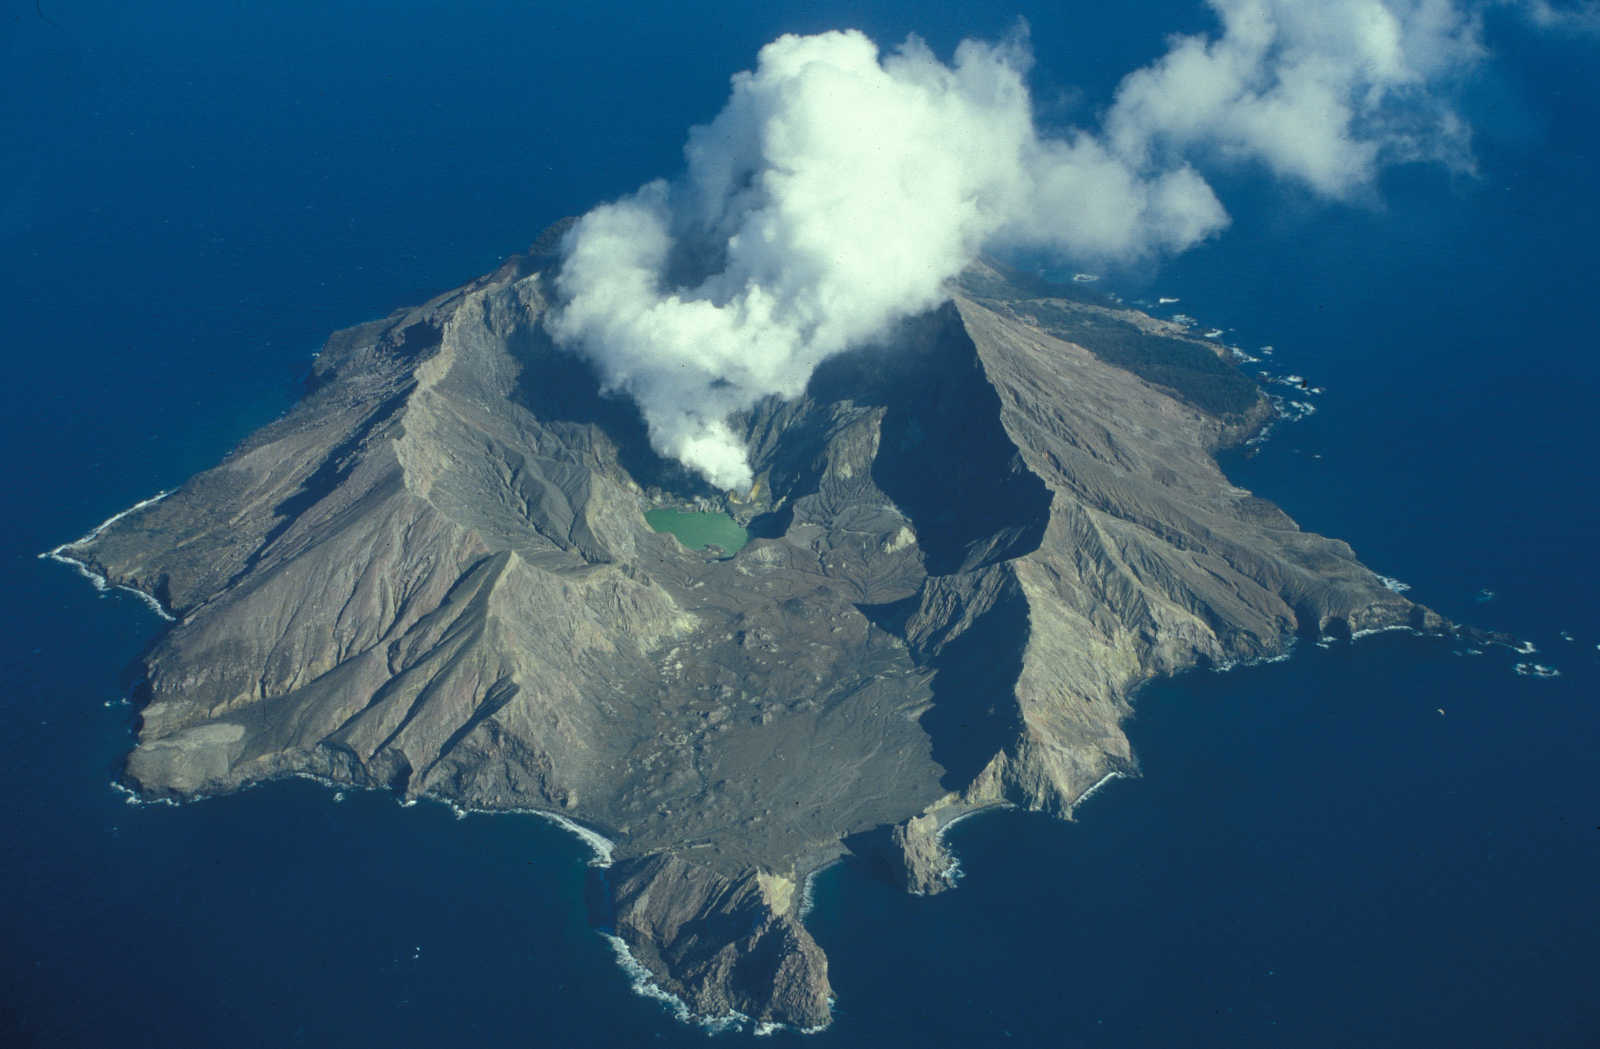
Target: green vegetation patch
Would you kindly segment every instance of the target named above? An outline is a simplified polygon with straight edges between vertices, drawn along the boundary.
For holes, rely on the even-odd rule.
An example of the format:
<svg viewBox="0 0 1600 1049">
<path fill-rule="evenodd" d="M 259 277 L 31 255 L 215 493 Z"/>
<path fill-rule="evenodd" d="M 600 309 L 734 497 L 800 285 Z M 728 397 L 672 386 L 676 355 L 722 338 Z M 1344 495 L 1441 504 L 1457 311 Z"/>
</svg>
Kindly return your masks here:
<svg viewBox="0 0 1600 1049">
<path fill-rule="evenodd" d="M 714 545 L 730 556 L 747 544 L 749 537 L 748 532 L 726 514 L 718 512 L 689 512 L 672 509 L 656 509 L 645 512 L 645 520 L 654 531 L 672 534 L 688 549 L 701 550 Z"/>
</svg>

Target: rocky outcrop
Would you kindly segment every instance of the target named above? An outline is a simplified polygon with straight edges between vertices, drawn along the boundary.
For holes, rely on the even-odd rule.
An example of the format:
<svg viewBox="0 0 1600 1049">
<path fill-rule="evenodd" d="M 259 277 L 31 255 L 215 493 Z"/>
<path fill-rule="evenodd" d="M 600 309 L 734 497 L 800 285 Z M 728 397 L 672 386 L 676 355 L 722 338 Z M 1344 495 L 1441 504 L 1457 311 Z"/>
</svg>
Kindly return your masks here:
<svg viewBox="0 0 1600 1049">
<path fill-rule="evenodd" d="M 899 862 L 896 872 L 898 879 L 907 891 L 917 895 L 930 895 L 955 887 L 956 860 L 945 846 L 940 833 L 940 821 L 935 813 L 927 813 L 895 826 L 890 833 L 890 841 Z"/>
<path fill-rule="evenodd" d="M 480 808 L 555 811 L 615 839 L 615 934 L 658 981 L 698 1013 L 814 1027 L 828 1019 L 827 963 L 795 913 L 793 886 L 856 840 L 888 839 L 896 878 L 917 893 L 948 887 L 952 861 L 937 832 L 952 817 L 1000 802 L 1064 814 L 1109 772 L 1135 767 L 1122 726 L 1141 682 L 1198 665 L 1223 666 L 1282 653 L 1298 633 L 1347 633 L 1394 625 L 1443 628 L 1440 618 L 1386 588 L 1343 543 L 1304 532 L 1280 510 L 1227 481 L 1212 453 L 1259 423 L 1265 400 L 1182 383 L 1216 376 L 1173 331 L 1154 331 L 1183 366 L 1135 373 L 1077 342 L 1115 322 L 1120 353 L 1149 319 L 1100 305 L 1021 292 L 995 269 L 974 268 L 945 307 L 908 322 L 883 343 L 826 361 L 801 399 L 764 402 L 739 419 L 758 479 L 751 493 L 718 493 L 651 451 L 635 409 L 599 393 L 595 375 L 544 337 L 549 258 L 531 255 L 423 305 L 330 338 L 302 404 L 178 490 L 57 552 L 111 582 L 151 595 L 177 619 L 146 655 L 141 729 L 125 778 L 147 796 L 192 797 L 296 773 Z M 647 527 L 644 508 L 695 501 L 733 512 L 755 537 L 732 558 L 708 558 Z"/>
<path fill-rule="evenodd" d="M 615 932 L 636 959 L 658 976 L 663 989 L 681 998 L 696 1015 L 711 1018 L 740 1017 L 760 1023 L 782 1022 L 809 1029 L 828 1023 L 831 996 L 825 956 L 794 914 L 797 895 L 793 878 L 748 871 L 733 877 L 716 874 L 671 855 L 659 854 L 646 859 L 626 862 L 614 872 Z"/>
</svg>

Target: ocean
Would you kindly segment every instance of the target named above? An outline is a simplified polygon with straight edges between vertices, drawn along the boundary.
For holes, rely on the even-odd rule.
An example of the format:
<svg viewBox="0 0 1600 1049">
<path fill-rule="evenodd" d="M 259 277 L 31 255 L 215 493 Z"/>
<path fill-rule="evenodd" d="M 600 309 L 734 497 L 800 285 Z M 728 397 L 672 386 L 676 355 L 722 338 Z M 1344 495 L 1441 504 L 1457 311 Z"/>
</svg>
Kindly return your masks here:
<svg viewBox="0 0 1600 1049">
<path fill-rule="evenodd" d="M 1083 123 L 1106 103 L 1121 74 L 1163 52 L 1166 34 L 1208 25 L 1199 4 L 1035 5 L 972 12 L 957 4 L 549 5 L 512 2 L 112 4 L 11 0 L 0 36 L 0 304 L 8 320 L 0 436 L 10 474 L 0 534 L 4 619 L 0 791 L 7 813 L 0 895 L 0 1043 L 9 1046 L 702 1046 L 707 1036 L 638 994 L 587 916 L 594 875 L 583 843 L 536 818 L 472 816 L 294 781 L 181 807 L 131 805 L 110 786 L 134 724 L 125 669 L 164 624 L 129 594 L 102 595 L 40 553 L 211 463 L 287 406 L 326 333 L 464 282 L 532 241 L 546 224 L 676 169 L 685 128 L 716 113 L 731 75 L 777 33 L 855 24 L 885 44 L 917 30 L 943 55 L 964 35 L 996 36 L 1029 19 L 1041 120 Z M 1103 275 L 1103 287 L 1170 305 L 1328 392 L 1252 456 L 1228 455 L 1227 472 L 1314 530 L 1348 539 L 1365 561 L 1447 616 L 1532 641 L 1536 656 L 1392 633 L 1325 648 L 1306 643 L 1286 662 L 1158 682 L 1141 693 L 1130 729 L 1143 775 L 1110 783 L 1067 823 L 1014 811 L 969 819 L 950 833 L 964 872 L 957 892 L 912 899 L 847 862 L 817 876 L 809 925 L 829 955 L 838 1015 L 822 1035 L 774 1034 L 771 1043 L 817 1046 L 1591 1046 L 1600 1041 L 1600 559 L 1595 271 L 1595 38 L 1536 29 L 1500 7 L 1488 15 L 1489 60 L 1457 92 L 1475 133 L 1476 175 L 1412 165 L 1387 172 L 1373 200 L 1327 206 L 1242 169 L 1217 177 L 1233 228 L 1159 268 Z M 1519 661 L 1558 667 L 1555 679 L 1517 675 Z"/>
</svg>

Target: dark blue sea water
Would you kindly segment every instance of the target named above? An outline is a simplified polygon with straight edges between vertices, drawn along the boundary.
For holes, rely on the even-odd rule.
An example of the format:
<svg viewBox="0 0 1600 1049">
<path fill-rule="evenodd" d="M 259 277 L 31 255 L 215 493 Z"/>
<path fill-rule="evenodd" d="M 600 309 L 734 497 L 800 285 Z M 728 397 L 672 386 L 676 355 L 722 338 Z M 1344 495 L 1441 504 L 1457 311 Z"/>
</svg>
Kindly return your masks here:
<svg viewBox="0 0 1600 1049">
<path fill-rule="evenodd" d="M 7 322 L 0 396 L 3 729 L 0 739 L 0 1044 L 56 1046 L 700 1045 L 704 1038 L 637 996 L 584 915 L 585 849 L 533 819 L 469 817 L 291 782 L 182 808 L 128 806 L 108 785 L 131 738 L 123 670 L 162 625 L 131 597 L 105 597 L 36 554 L 203 467 L 281 409 L 325 333 L 462 282 L 533 239 L 544 224 L 675 168 L 684 128 L 716 112 L 730 74 L 777 32 L 858 24 L 885 42 L 917 29 L 938 49 L 1031 19 L 1042 113 L 1055 121 L 1087 120 L 1125 71 L 1161 52 L 1165 34 L 1206 24 L 1198 4 L 1020 5 L 973 13 L 954 3 L 580 4 L 494 3 L 8 2 L 0 32 L 0 307 Z M 819 877 L 811 925 L 831 960 L 839 1016 L 813 1046 L 1594 1046 L 1600 1037 L 1600 598 L 1595 246 L 1596 42 L 1534 33 L 1502 11 L 1489 21 L 1490 62 L 1462 89 L 1482 171 L 1475 179 L 1410 168 L 1385 177 L 1379 206 L 1326 208 L 1239 171 L 1220 183 L 1236 224 L 1227 235 L 1152 274 L 1114 275 L 1127 295 L 1180 295 L 1183 309 L 1328 389 L 1317 415 L 1281 430 L 1260 456 L 1227 463 L 1234 479 L 1280 502 L 1307 527 L 1337 535 L 1444 614 L 1533 639 L 1560 679 L 1516 677 L 1510 652 L 1459 656 L 1444 642 L 1389 634 L 1230 674 L 1199 674 L 1148 689 L 1131 730 L 1145 776 L 1109 786 L 1069 825 L 1019 813 L 980 817 L 951 834 L 967 874 L 957 893 L 908 899 L 846 863 Z"/>
</svg>

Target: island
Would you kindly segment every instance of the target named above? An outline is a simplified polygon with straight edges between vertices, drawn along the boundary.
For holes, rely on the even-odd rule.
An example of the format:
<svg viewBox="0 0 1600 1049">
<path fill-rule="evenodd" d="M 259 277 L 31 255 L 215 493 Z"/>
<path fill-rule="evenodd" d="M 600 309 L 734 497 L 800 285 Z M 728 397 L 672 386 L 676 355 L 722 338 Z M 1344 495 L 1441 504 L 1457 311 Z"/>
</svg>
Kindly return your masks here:
<svg viewBox="0 0 1600 1049">
<path fill-rule="evenodd" d="M 174 621 L 140 659 L 138 738 L 122 773 L 143 798 L 195 799 L 293 775 L 484 811 L 538 812 L 586 835 L 606 865 L 603 932 L 689 1015 L 814 1030 L 831 1019 L 828 962 L 802 921 L 807 878 L 844 856 L 858 857 L 917 894 L 950 889 L 955 865 L 942 833 L 956 818 L 1008 805 L 1069 817 L 1087 793 L 1138 768 L 1123 727 L 1140 684 L 1193 668 L 1217 669 L 1283 656 L 1298 638 L 1345 638 L 1380 629 L 1453 630 L 1360 563 L 1347 543 L 1306 532 L 1273 504 L 1228 481 L 1214 456 L 1257 435 L 1276 413 L 1273 400 L 1229 361 L 1226 347 L 1077 285 L 1047 285 L 981 260 L 950 284 L 946 304 L 901 323 L 885 338 L 825 360 L 800 398 L 768 398 L 729 422 L 750 453 L 752 488 L 728 493 L 654 452 L 634 404 L 602 393 L 592 365 L 553 343 L 541 319 L 554 306 L 560 227 L 489 274 L 418 306 L 333 334 L 317 358 L 302 400 L 207 471 L 53 552 L 107 585 L 139 591 Z M 657 511 L 726 514 L 735 536 L 692 548 L 646 519 Z"/>
</svg>

